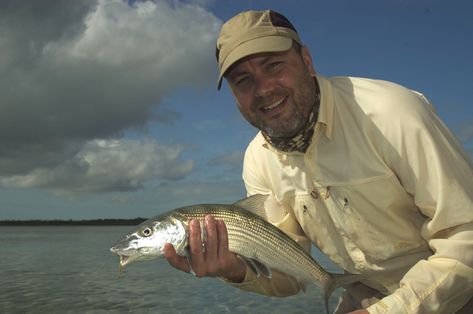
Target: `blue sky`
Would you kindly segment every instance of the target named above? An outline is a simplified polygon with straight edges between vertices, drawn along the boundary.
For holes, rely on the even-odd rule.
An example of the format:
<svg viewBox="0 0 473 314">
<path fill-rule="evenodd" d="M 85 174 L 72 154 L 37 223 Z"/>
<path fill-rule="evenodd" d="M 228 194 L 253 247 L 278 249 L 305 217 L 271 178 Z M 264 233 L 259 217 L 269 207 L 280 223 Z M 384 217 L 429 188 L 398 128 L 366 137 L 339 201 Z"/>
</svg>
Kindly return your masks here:
<svg viewBox="0 0 473 314">
<path fill-rule="evenodd" d="M 245 146 L 257 132 L 242 119 L 225 84 L 220 92 L 216 91 L 215 40 L 222 22 L 243 10 L 271 8 L 286 15 L 296 27 L 312 54 L 317 73 L 326 76 L 348 75 L 390 80 L 424 93 L 435 106 L 440 117 L 458 137 L 469 154 L 473 156 L 473 63 L 471 57 L 473 53 L 473 5 L 470 1 L 408 0 L 378 1 L 374 0 L 342 1 L 137 1 L 130 4 L 120 0 L 85 0 L 70 2 L 2 1 L 0 5 L 0 160 L 0 219 L 70 219 L 147 217 L 178 206 L 207 202 L 231 202 L 243 197 L 245 193 L 241 177 L 241 163 Z"/>
</svg>

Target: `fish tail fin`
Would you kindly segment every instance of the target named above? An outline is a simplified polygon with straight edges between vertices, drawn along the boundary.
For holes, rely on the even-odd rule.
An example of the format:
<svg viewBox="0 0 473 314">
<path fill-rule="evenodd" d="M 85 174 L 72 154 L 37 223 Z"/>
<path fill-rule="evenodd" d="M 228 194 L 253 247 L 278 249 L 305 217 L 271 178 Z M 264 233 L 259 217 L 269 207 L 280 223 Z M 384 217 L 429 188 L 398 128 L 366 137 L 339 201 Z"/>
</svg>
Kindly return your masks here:
<svg viewBox="0 0 473 314">
<path fill-rule="evenodd" d="M 332 276 L 332 280 L 328 283 L 323 292 L 324 300 L 326 311 L 327 314 L 329 314 L 329 299 L 334 290 L 335 290 L 340 287 L 341 287 L 360 281 L 360 280 L 362 276 L 357 274 L 331 274 Z"/>
</svg>

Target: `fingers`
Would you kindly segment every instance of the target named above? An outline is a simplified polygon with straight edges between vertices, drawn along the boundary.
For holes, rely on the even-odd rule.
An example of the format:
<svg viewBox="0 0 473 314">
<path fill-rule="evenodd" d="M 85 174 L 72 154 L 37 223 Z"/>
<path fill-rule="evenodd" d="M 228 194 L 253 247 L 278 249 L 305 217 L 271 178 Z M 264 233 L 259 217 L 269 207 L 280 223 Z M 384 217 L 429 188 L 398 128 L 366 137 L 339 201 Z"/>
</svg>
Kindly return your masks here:
<svg viewBox="0 0 473 314">
<path fill-rule="evenodd" d="M 217 262 L 218 256 L 218 243 L 219 243 L 217 227 L 214 217 L 209 215 L 205 217 L 206 230 L 205 251 L 205 259 L 208 264 L 213 264 Z"/>
<path fill-rule="evenodd" d="M 229 245 L 227 229 L 223 220 L 216 220 L 210 214 L 204 218 L 204 226 L 201 225 L 197 219 L 192 219 L 189 224 L 189 261 L 186 257 L 178 256 L 174 248 L 171 244 L 166 244 L 164 251 L 165 257 L 172 266 L 182 271 L 189 272 L 190 270 L 189 263 L 197 277 L 210 276 L 220 276 L 232 270 L 239 261 L 234 254 L 229 251 Z M 205 250 L 202 244 L 201 228 L 205 228 Z"/>
<path fill-rule="evenodd" d="M 196 273 L 200 273 L 199 270 L 203 267 L 201 266 L 205 261 L 203 251 L 201 235 L 201 227 L 199 222 L 197 219 L 193 219 L 190 221 L 189 232 L 189 245 L 192 263 L 192 267 Z"/>
<path fill-rule="evenodd" d="M 219 257 L 223 257 L 229 253 L 229 249 L 228 232 L 225 224 L 222 220 L 217 221 L 218 239 L 218 255 Z"/>
<path fill-rule="evenodd" d="M 164 249 L 164 254 L 166 259 L 168 260 L 169 264 L 175 268 L 188 273 L 189 269 L 188 264 L 186 258 L 178 255 L 177 254 L 172 244 L 168 243 L 166 243 Z"/>
<path fill-rule="evenodd" d="M 193 219 L 190 224 L 189 242 L 191 255 L 191 264 L 192 268 L 198 277 L 209 276 L 215 276 L 219 264 L 218 257 L 218 234 L 216 222 L 213 216 L 207 215 L 204 219 L 205 226 L 201 226 L 197 219 Z M 205 251 L 202 247 L 201 228 L 205 228 L 205 234 L 206 236 L 204 241 L 205 245 Z"/>
</svg>

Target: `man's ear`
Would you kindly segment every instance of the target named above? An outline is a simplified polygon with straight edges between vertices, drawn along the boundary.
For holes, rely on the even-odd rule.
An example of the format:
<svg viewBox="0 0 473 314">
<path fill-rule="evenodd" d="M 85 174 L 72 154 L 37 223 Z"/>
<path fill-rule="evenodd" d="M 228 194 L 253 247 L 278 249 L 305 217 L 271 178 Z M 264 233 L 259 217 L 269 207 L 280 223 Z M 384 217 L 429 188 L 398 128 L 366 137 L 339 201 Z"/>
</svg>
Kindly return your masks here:
<svg viewBox="0 0 473 314">
<path fill-rule="evenodd" d="M 302 59 L 307 69 L 312 76 L 315 76 L 316 74 L 316 73 L 313 66 L 312 58 L 310 54 L 309 49 L 305 46 L 303 46 L 301 50 Z"/>
</svg>

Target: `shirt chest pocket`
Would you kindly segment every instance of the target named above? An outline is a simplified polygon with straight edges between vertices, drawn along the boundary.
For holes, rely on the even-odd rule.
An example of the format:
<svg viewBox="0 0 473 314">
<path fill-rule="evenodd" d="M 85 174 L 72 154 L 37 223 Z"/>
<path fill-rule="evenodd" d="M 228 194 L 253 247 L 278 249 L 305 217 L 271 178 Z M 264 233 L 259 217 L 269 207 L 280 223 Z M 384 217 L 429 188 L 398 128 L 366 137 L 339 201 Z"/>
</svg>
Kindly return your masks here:
<svg viewBox="0 0 473 314">
<path fill-rule="evenodd" d="M 326 208 L 328 216 L 342 240 L 346 250 L 355 259 L 370 259 L 376 261 L 398 256 L 425 246 L 425 243 L 421 237 L 419 231 L 425 219 L 418 211 L 411 196 L 405 192 L 394 175 L 388 175 L 359 182 L 355 184 L 339 185 L 317 189 L 319 206 Z"/>
<path fill-rule="evenodd" d="M 344 269 L 351 269 L 349 261 L 349 255 L 344 246 L 341 235 L 329 213 L 328 209 L 325 204 L 320 198 L 319 194 L 315 190 L 310 193 L 297 193 L 295 196 L 293 209 L 296 218 L 307 237 L 321 250 L 337 264 Z"/>
<path fill-rule="evenodd" d="M 333 221 L 344 232 L 344 236 L 348 238 L 347 242 L 352 244 L 355 249 L 359 249 L 368 259 L 381 260 L 405 254 L 425 245 L 419 231 L 425 219 L 419 212 L 412 197 L 405 191 L 393 174 L 368 180 L 354 184 L 330 188 L 332 200 L 326 200 Z"/>
</svg>

